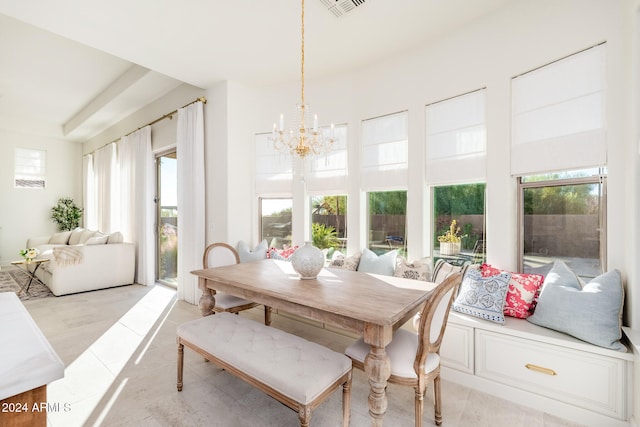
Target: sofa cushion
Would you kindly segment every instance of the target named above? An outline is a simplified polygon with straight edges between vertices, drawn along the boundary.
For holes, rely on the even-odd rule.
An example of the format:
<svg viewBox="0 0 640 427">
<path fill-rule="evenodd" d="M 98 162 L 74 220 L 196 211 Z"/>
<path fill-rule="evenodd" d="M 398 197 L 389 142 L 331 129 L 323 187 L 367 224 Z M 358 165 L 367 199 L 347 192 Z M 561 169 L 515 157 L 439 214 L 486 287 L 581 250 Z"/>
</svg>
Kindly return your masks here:
<svg viewBox="0 0 640 427">
<path fill-rule="evenodd" d="M 54 233 L 49 240 L 49 244 L 67 244 L 71 235 L 72 231 L 63 231 L 65 232 Z"/>
<path fill-rule="evenodd" d="M 624 291 L 620 274 L 617 269 L 603 274 L 593 279 L 582 287 L 579 278 L 563 261 L 556 261 L 547 275 L 542 288 L 535 311 L 527 320 L 534 324 L 566 333 L 584 341 L 603 347 L 615 350 L 626 351 L 626 347 L 620 342 L 622 336 L 621 325 L 624 297 Z"/>
<path fill-rule="evenodd" d="M 85 229 L 79 227 L 71 231 L 71 233 L 68 242 L 69 245 L 75 245 L 80 244 L 80 240 L 82 236 Z"/>
<path fill-rule="evenodd" d="M 397 254 L 397 250 L 393 250 L 385 253 L 379 256 L 367 248 L 364 248 L 357 270 L 357 271 L 361 272 L 377 274 L 389 276 L 394 276 Z"/>
<path fill-rule="evenodd" d="M 289 261 L 291 256 L 298 248 L 297 245 L 290 248 L 284 249 L 279 250 L 279 249 L 273 247 L 268 250 L 267 254 L 267 258 L 276 260 Z"/>
<path fill-rule="evenodd" d="M 90 230 L 84 230 L 81 235 L 79 240 L 78 244 L 87 244 L 85 243 L 98 232 L 91 230 Z"/>
<path fill-rule="evenodd" d="M 237 249 L 241 263 L 245 262 L 249 262 L 253 261 L 266 259 L 267 257 L 268 244 L 266 239 L 263 239 L 253 250 L 249 248 L 247 243 L 243 241 L 238 241 Z"/>
<path fill-rule="evenodd" d="M 451 308 L 455 311 L 498 323 L 505 323 L 504 306 L 508 287 L 511 276 L 509 273 L 500 273 L 496 275 L 484 278 L 478 269 L 468 269 L 465 274 L 462 281 L 459 292 Z"/>
<path fill-rule="evenodd" d="M 431 278 L 431 282 L 437 283 L 441 283 L 447 278 L 451 275 L 456 273 L 460 273 L 464 276 L 468 268 L 475 268 L 477 264 L 472 265 L 467 263 L 461 266 L 454 265 L 447 262 L 443 259 L 438 259 L 435 264 L 433 269 Z"/>
</svg>

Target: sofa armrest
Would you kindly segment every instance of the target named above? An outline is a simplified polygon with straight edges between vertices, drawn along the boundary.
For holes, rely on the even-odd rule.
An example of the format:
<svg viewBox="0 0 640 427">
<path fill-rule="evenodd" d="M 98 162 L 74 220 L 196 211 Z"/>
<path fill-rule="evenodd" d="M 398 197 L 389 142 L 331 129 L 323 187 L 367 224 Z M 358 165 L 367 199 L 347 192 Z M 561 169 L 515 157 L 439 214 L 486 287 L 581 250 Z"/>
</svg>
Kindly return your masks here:
<svg viewBox="0 0 640 427">
<path fill-rule="evenodd" d="M 40 246 L 46 244 L 48 244 L 51 237 L 52 236 L 48 235 L 46 236 L 42 236 L 32 237 L 28 238 L 27 242 L 26 243 L 26 248 L 30 248 Z"/>
</svg>

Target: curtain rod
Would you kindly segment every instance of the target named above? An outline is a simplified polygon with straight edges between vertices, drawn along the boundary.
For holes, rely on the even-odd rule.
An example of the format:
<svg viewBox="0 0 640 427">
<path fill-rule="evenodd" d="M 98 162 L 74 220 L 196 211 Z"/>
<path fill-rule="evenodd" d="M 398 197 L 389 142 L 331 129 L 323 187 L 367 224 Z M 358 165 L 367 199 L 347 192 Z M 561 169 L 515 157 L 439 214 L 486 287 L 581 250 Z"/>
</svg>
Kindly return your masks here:
<svg viewBox="0 0 640 427">
<path fill-rule="evenodd" d="M 178 109 L 177 109 L 167 113 L 160 117 L 124 135 L 124 136 L 128 136 L 147 126 L 150 126 L 159 122 L 167 118 L 172 119 L 172 116 L 178 112 Z M 206 105 L 207 101 L 205 97 L 200 97 L 192 101 L 179 108 L 184 108 L 188 106 L 197 102 L 201 102 Z M 117 143 L 123 136 L 122 136 L 117 139 L 101 146 L 90 152 L 83 155 L 92 154 L 96 151 L 108 145 L 113 143 Z"/>
</svg>

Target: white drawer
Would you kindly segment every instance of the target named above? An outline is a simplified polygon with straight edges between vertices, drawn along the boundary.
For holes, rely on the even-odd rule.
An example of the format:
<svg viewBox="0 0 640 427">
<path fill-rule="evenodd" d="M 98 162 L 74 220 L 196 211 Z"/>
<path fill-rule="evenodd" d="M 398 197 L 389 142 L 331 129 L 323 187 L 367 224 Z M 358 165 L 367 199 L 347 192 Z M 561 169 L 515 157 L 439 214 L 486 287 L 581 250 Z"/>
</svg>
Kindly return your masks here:
<svg viewBox="0 0 640 427">
<path fill-rule="evenodd" d="M 626 396 L 628 389 L 627 379 L 629 375 L 627 361 L 619 359 L 576 350 L 531 340 L 524 339 L 476 329 L 476 375 L 577 406 L 622 420 L 628 420 L 628 409 Z"/>
<path fill-rule="evenodd" d="M 464 372 L 474 374 L 474 356 L 473 352 L 474 346 L 473 342 L 474 338 L 473 328 L 454 324 L 449 322 L 446 328 L 440 350 L 441 364 L 444 366 Z"/>
</svg>

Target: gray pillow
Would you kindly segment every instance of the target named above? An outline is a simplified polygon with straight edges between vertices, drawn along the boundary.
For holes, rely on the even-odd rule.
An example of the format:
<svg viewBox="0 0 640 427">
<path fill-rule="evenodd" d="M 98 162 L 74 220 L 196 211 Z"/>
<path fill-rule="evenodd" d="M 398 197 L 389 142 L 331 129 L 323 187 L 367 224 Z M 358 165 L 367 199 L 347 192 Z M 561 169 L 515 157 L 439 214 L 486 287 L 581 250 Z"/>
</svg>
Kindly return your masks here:
<svg viewBox="0 0 640 427">
<path fill-rule="evenodd" d="M 622 351 L 627 351 L 626 347 L 619 341 L 622 337 L 621 328 L 621 321 L 624 297 L 624 291 L 619 270 L 614 270 L 603 274 L 593 279 L 582 287 L 578 278 L 563 262 L 557 260 L 546 277 L 533 315 L 526 319 L 534 324 L 566 333 L 584 341 L 606 348 Z"/>
<path fill-rule="evenodd" d="M 357 271 L 361 272 L 377 274 L 389 276 L 393 276 L 395 271 L 397 254 L 397 250 L 393 250 L 378 256 L 372 251 L 364 247 L 358 266 Z"/>
<path fill-rule="evenodd" d="M 237 246 L 237 249 L 241 263 L 254 261 L 266 259 L 267 257 L 268 244 L 266 239 L 263 239 L 252 251 L 246 242 L 240 241 Z"/>
<path fill-rule="evenodd" d="M 480 271 L 476 269 L 468 269 L 465 274 L 462 281 L 459 292 L 452 305 L 452 310 L 483 319 L 503 324 L 505 322 L 504 313 L 504 306 L 511 274 L 505 272 L 489 277 L 483 277 Z"/>
</svg>

